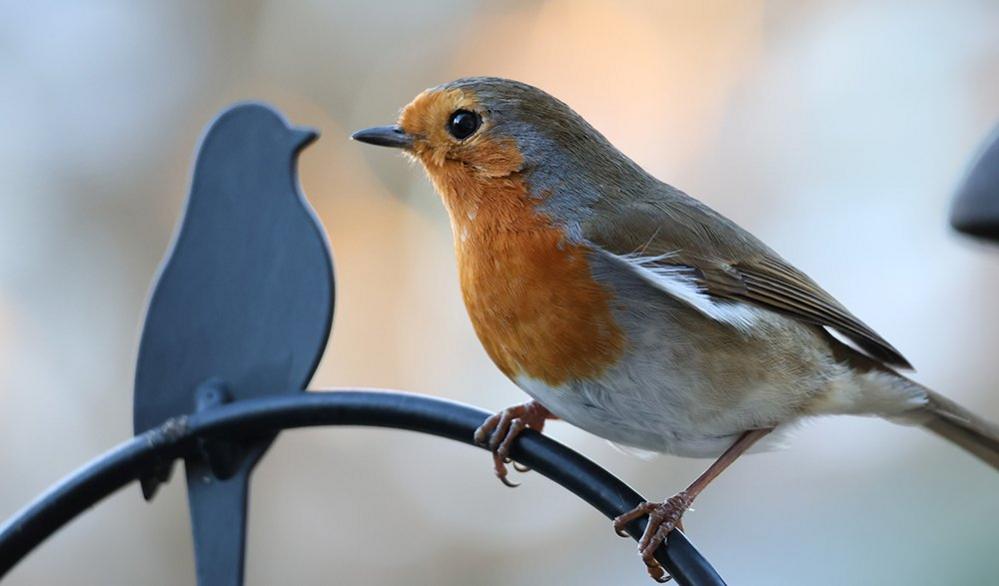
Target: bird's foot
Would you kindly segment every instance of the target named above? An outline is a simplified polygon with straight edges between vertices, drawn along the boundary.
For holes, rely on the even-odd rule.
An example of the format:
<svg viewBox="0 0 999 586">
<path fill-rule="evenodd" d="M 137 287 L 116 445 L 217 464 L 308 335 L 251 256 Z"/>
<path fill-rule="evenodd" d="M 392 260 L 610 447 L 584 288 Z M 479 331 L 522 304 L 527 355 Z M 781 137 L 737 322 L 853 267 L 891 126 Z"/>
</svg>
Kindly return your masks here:
<svg viewBox="0 0 999 586">
<path fill-rule="evenodd" d="M 655 552 L 666 540 L 670 532 L 675 528 L 683 529 L 682 516 L 690 508 L 694 497 L 683 491 L 661 503 L 644 502 L 634 509 L 614 519 L 614 529 L 619 535 L 627 537 L 626 526 L 637 519 L 648 515 L 649 521 L 638 544 L 639 552 L 651 578 L 661 583 L 668 582 L 671 578 L 659 562 L 654 556 Z"/>
<path fill-rule="evenodd" d="M 509 456 L 514 440 L 527 428 L 542 432 L 546 421 L 554 417 L 546 408 L 536 401 L 531 401 L 526 403 L 507 408 L 489 417 L 476 431 L 474 437 L 475 443 L 489 449 L 493 454 L 495 473 L 502 483 L 510 487 L 519 486 L 507 478 L 508 472 L 506 464 L 511 463 Z M 513 462 L 514 470 L 525 472 L 530 469 Z"/>
</svg>

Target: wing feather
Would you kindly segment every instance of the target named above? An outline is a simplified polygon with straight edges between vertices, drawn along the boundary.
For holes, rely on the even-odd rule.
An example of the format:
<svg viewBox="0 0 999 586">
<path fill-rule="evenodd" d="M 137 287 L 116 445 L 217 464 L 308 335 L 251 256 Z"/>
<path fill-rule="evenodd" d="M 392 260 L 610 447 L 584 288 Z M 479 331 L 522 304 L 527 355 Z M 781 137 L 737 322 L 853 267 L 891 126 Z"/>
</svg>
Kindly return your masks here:
<svg viewBox="0 0 999 586">
<path fill-rule="evenodd" d="M 905 368 L 912 368 L 901 353 L 809 278 L 747 232 L 701 203 L 675 190 L 661 193 L 659 200 L 633 202 L 608 209 L 600 221 L 583 226 L 584 237 L 599 250 L 627 261 L 648 281 L 649 269 L 660 268 L 663 275 L 678 274 L 689 276 L 693 285 L 708 299 L 744 302 L 784 314 L 808 324 L 829 328 L 842 335 L 872 357 L 888 365 Z M 697 307 L 716 320 L 718 312 L 703 303 L 696 303 Z M 670 295 L 670 286 L 659 287 Z"/>
</svg>

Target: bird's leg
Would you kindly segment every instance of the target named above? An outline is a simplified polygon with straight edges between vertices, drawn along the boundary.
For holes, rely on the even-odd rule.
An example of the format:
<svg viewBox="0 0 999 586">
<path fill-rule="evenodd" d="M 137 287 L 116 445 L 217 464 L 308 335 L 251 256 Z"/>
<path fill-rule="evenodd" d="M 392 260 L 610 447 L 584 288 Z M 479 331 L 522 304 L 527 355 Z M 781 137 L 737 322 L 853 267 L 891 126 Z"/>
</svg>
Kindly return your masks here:
<svg viewBox="0 0 999 586">
<path fill-rule="evenodd" d="M 768 434 L 773 428 L 746 431 L 703 473 L 685 489 L 661 503 L 644 502 L 634 509 L 614 519 L 614 529 L 620 535 L 627 537 L 625 529 L 628 524 L 648 514 L 649 521 L 638 544 L 638 549 L 651 577 L 658 582 L 665 582 L 670 580 L 664 569 L 654 556 L 655 551 L 664 543 L 669 533 L 676 527 L 682 528 L 682 517 L 702 490 L 761 438 Z"/>
<path fill-rule="evenodd" d="M 514 488 L 517 484 L 507 480 L 507 469 L 506 464 L 510 462 L 509 455 L 514 441 L 521 432 L 528 428 L 539 432 L 543 431 L 546 420 L 558 418 L 536 401 L 529 402 L 507 408 L 489 417 L 475 432 L 474 441 L 478 444 L 488 448 L 493 452 L 495 474 L 503 484 Z M 529 470 L 514 463 L 515 469 L 522 472 Z"/>
</svg>

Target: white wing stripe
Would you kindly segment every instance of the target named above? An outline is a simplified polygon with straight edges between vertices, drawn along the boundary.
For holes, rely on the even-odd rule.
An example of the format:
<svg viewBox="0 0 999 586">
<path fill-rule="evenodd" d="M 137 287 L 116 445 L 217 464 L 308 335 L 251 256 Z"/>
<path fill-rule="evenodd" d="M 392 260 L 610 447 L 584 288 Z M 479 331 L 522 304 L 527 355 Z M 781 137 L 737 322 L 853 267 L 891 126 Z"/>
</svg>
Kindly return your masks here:
<svg viewBox="0 0 999 586">
<path fill-rule="evenodd" d="M 663 292 L 697 310 L 711 319 L 728 324 L 744 332 L 752 330 L 759 315 L 757 308 L 736 301 L 716 300 L 707 295 L 697 282 L 697 274 L 694 269 L 681 265 L 662 264 L 663 260 L 667 260 L 674 254 L 670 253 L 656 256 L 644 256 L 637 253 L 618 255 L 604 251 L 605 253 L 628 266 L 642 279 Z"/>
</svg>

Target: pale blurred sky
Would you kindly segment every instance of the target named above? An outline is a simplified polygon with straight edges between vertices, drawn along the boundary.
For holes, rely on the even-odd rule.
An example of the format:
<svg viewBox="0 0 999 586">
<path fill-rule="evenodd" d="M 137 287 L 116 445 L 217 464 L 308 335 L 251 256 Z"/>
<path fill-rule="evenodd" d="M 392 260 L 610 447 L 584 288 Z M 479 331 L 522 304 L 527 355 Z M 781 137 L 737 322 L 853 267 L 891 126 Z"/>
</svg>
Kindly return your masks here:
<svg viewBox="0 0 999 586">
<path fill-rule="evenodd" d="M 743 224 L 808 273 L 899 348 L 917 367 L 916 379 L 998 420 L 999 250 L 954 235 L 945 224 L 951 193 L 978 144 L 999 121 L 999 5 L 994 0 L 846 2 L 757 1 L 340 2 L 336 1 L 94 2 L 0 2 L 0 436 L 0 517 L 7 517 L 64 474 L 130 436 L 132 364 L 147 290 L 184 202 L 194 141 L 215 112 L 238 99 L 263 99 L 281 108 L 295 124 L 318 127 L 324 136 L 301 156 L 301 184 L 328 230 L 337 263 L 338 304 L 332 341 L 312 388 L 349 385 L 395 387 L 501 409 L 524 398 L 490 363 L 475 339 L 460 301 L 446 216 L 421 171 L 395 154 L 350 143 L 350 130 L 390 121 L 419 90 L 464 75 L 503 75 L 538 85 L 569 103 L 638 163 Z M 254 476 L 247 584 L 648 584 L 632 543 L 615 537 L 606 518 L 535 474 L 512 492 L 493 479 L 487 454 L 439 440 L 383 430 L 325 429 L 285 433 Z M 986 584 L 999 575 L 999 474 L 923 432 L 872 420 L 843 418 L 804 425 L 790 450 L 742 459 L 703 495 L 685 523 L 690 537 L 732 584 Z M 133 486 L 81 517 L 32 554 L 3 583 L 16 586 L 57 584 L 166 585 L 194 583 L 182 474 L 148 506 Z M 599 439 L 556 422 L 549 433 L 605 465 L 648 497 L 665 498 L 688 483 L 707 462 L 664 457 L 647 463 L 618 454 Z"/>
</svg>

